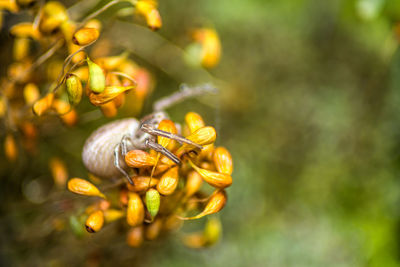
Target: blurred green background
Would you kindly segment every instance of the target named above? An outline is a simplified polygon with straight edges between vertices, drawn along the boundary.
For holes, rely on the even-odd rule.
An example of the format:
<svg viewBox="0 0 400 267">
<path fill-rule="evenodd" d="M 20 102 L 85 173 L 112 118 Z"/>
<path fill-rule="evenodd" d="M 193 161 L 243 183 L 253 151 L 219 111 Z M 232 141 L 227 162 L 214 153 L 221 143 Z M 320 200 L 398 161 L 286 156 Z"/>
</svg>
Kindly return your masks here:
<svg viewBox="0 0 400 267">
<path fill-rule="evenodd" d="M 109 14 L 102 17 L 111 24 L 104 33 L 115 41 L 116 51 L 131 50 L 134 59 L 152 70 L 158 83 L 146 109 L 149 113 L 153 99 L 173 93 L 183 81 L 190 84 L 212 82 L 220 86 L 220 95 L 188 101 L 170 109 L 173 120 L 182 121 L 185 113 L 192 110 L 204 114 L 206 121 L 218 129 L 218 144 L 228 147 L 234 158 L 234 183 L 228 190 L 228 203 L 220 215 L 223 225 L 223 238 L 216 246 L 201 250 L 187 249 L 179 240 L 179 233 L 158 241 L 149 242 L 139 249 L 128 248 L 124 236 L 113 226 L 97 234 L 78 239 L 67 229 L 61 233 L 52 231 L 47 219 L 65 215 L 56 212 L 63 199 L 76 197 L 67 192 L 59 192 L 55 200 L 49 196 L 35 204 L 24 198 L 24 185 L 32 180 L 43 181 L 51 180 L 47 164 L 50 155 L 58 155 L 66 160 L 71 176 L 86 176 L 79 154 L 83 143 L 92 130 L 110 120 L 103 119 L 82 123 L 73 129 L 60 128 L 54 136 L 42 137 L 40 154 L 36 159 L 22 158 L 17 166 L 8 166 L 2 157 L 0 196 L 1 203 L 0 266 L 62 266 L 89 265 L 100 261 L 102 266 L 395 266 L 400 266 L 400 58 L 393 27 L 400 18 L 400 1 L 394 0 L 249 0 L 245 1 L 233 0 L 162 0 L 159 4 L 164 26 L 159 32 L 153 33 L 133 24 L 130 18 L 117 19 Z M 223 53 L 219 66 L 209 72 L 184 65 L 180 52 L 189 42 L 188 33 L 194 26 L 212 25 L 220 35 Z M 203 221 L 186 222 L 183 232 L 201 228 Z"/>
</svg>

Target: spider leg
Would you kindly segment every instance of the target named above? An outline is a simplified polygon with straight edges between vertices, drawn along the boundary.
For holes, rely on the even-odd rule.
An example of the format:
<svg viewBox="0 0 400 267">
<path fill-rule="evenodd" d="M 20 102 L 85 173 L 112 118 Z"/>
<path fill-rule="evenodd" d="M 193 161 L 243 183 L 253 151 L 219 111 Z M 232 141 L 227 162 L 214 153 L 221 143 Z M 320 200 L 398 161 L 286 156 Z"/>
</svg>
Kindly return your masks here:
<svg viewBox="0 0 400 267">
<path fill-rule="evenodd" d="M 194 146 L 200 149 L 204 149 L 203 148 L 201 145 L 197 144 L 190 140 L 179 135 L 164 131 L 157 129 L 154 127 L 148 124 L 142 124 L 140 130 L 147 133 L 151 135 L 153 135 L 165 137 L 176 141 L 182 144 L 183 143 L 189 144 Z"/>
<path fill-rule="evenodd" d="M 157 143 L 149 139 L 147 139 L 146 138 L 145 143 L 146 148 L 149 148 L 154 150 L 157 152 L 159 152 L 173 161 L 174 163 L 179 165 L 181 162 L 179 158 L 170 151 L 164 147 Z"/>
<path fill-rule="evenodd" d="M 117 144 L 114 149 L 114 165 L 127 179 L 129 183 L 133 185 L 134 184 L 131 178 L 127 172 L 121 167 L 120 163 L 121 155 L 122 157 L 121 152 L 122 142 L 118 144 Z M 126 150 L 126 147 L 125 148 Z"/>
</svg>

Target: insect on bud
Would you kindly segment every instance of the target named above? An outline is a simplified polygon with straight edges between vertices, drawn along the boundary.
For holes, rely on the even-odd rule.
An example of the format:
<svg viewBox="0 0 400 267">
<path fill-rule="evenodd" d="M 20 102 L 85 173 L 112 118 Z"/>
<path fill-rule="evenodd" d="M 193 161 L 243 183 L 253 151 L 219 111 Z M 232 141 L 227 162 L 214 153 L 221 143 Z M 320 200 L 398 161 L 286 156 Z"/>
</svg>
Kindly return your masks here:
<svg viewBox="0 0 400 267">
<path fill-rule="evenodd" d="M 102 68 L 88 58 L 87 57 L 87 61 L 89 70 L 89 84 L 90 90 L 91 90 L 96 93 L 100 93 L 104 91 L 106 82 L 105 80 L 105 76 Z"/>
<path fill-rule="evenodd" d="M 91 196 L 98 196 L 102 198 L 106 199 L 105 195 L 99 191 L 99 189 L 91 183 L 85 180 L 78 178 L 73 178 L 68 181 L 68 190 L 74 193 L 82 195 Z"/>
<path fill-rule="evenodd" d="M 144 220 L 144 206 L 142 200 L 138 194 L 131 192 L 130 192 L 128 196 L 127 218 L 127 223 L 131 226 L 136 226 L 142 224 Z"/>
<path fill-rule="evenodd" d="M 130 150 L 125 156 L 125 160 L 126 164 L 130 167 L 136 168 L 149 167 L 155 165 L 156 161 L 156 157 L 151 155 L 148 153 L 144 151 L 140 150 Z"/>
<path fill-rule="evenodd" d="M 214 150 L 213 157 L 213 161 L 218 172 L 223 173 L 229 175 L 231 175 L 233 171 L 233 165 L 232 158 L 229 152 L 226 148 L 222 147 L 218 147 Z"/>
<path fill-rule="evenodd" d="M 191 171 L 188 175 L 185 187 L 186 191 L 186 196 L 189 197 L 196 193 L 200 188 L 202 184 L 203 179 L 202 178 L 196 171 Z"/>
<path fill-rule="evenodd" d="M 165 173 L 162 176 L 158 184 L 157 185 L 157 191 L 163 195 L 168 195 L 172 194 L 175 190 L 177 186 L 179 181 L 178 172 L 178 167 L 173 167 Z"/>
<path fill-rule="evenodd" d="M 192 133 L 201 128 L 205 127 L 205 124 L 201 116 L 198 114 L 194 112 L 188 112 L 185 116 L 185 121 L 188 127 L 189 127 L 190 133 Z"/>
<path fill-rule="evenodd" d="M 17 145 L 16 145 L 14 137 L 10 134 L 7 134 L 7 135 L 4 142 L 4 146 L 5 154 L 8 160 L 12 162 L 15 162 L 17 158 L 18 154 L 18 152 Z"/>
<path fill-rule="evenodd" d="M 216 213 L 223 209 L 225 205 L 227 200 L 227 196 L 225 191 L 223 190 L 216 190 L 212 195 L 206 206 L 203 211 L 199 214 L 195 216 L 191 217 L 181 218 L 183 220 L 189 220 L 198 219 L 204 217 L 204 216 Z"/>
<path fill-rule="evenodd" d="M 40 116 L 50 108 L 51 108 L 54 98 L 54 93 L 50 93 L 38 100 L 34 103 L 32 109 L 35 115 Z"/>
<path fill-rule="evenodd" d="M 24 86 L 23 93 L 26 104 L 31 105 L 40 98 L 40 94 L 39 90 L 36 84 L 32 83 L 28 83 L 25 87 Z"/>
<path fill-rule="evenodd" d="M 195 169 L 204 180 L 212 186 L 218 188 L 224 188 L 230 186 L 232 183 L 232 178 L 230 175 L 222 173 L 210 171 L 205 169 L 200 168 L 195 165 L 194 165 L 192 161 L 189 161 L 190 165 Z"/>
<path fill-rule="evenodd" d="M 89 216 L 86 221 L 85 225 L 86 229 L 89 233 L 95 233 L 102 229 L 102 228 L 104 224 L 104 216 L 103 212 L 104 211 L 98 210 L 89 215 Z"/>
<path fill-rule="evenodd" d="M 128 233 L 127 236 L 127 244 L 132 247 L 138 247 L 142 244 L 143 240 L 143 226 L 136 226 L 138 227 L 131 228 Z"/>
<path fill-rule="evenodd" d="M 66 81 L 66 85 L 69 101 L 71 104 L 72 105 L 77 105 L 81 100 L 83 91 L 82 86 L 80 79 L 76 75 L 72 74 L 69 74 L 67 77 Z"/>
<path fill-rule="evenodd" d="M 73 43 L 80 46 L 84 46 L 89 44 L 97 40 L 100 34 L 99 30 L 94 28 L 86 28 L 86 27 L 81 29 L 76 32 L 75 33 L 72 38 Z"/>
<path fill-rule="evenodd" d="M 108 209 L 103 212 L 106 223 L 109 223 L 118 220 L 124 216 L 124 212 L 120 210 L 114 209 Z"/>
<path fill-rule="evenodd" d="M 97 94 L 95 93 L 90 93 L 89 95 L 89 99 L 92 104 L 96 106 L 100 106 L 112 100 L 118 96 L 120 94 L 124 92 L 136 88 L 133 86 L 129 86 L 125 87 L 121 86 L 107 86 L 102 92 Z"/>
<path fill-rule="evenodd" d="M 146 192 L 145 199 L 147 209 L 152 217 L 154 218 L 157 214 L 159 210 L 160 204 L 160 195 L 158 191 L 152 188 Z"/>
</svg>

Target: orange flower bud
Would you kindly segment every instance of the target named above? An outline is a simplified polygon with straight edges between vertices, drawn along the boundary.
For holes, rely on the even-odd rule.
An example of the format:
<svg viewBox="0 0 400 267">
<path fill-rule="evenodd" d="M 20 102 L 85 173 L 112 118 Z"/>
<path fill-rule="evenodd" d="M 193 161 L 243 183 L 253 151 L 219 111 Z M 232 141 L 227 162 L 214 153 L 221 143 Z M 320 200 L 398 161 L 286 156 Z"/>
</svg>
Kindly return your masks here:
<svg viewBox="0 0 400 267">
<path fill-rule="evenodd" d="M 156 161 L 156 157 L 155 157 L 144 151 L 140 150 L 133 150 L 128 152 L 125 156 L 125 160 L 126 164 L 130 167 L 137 168 L 147 167 L 155 165 Z"/>
<path fill-rule="evenodd" d="M 160 199 L 161 201 L 160 195 L 158 191 L 152 188 L 146 192 L 145 199 L 147 209 L 152 217 L 155 217 L 157 214 L 159 210 L 160 206 Z"/>
<path fill-rule="evenodd" d="M 77 123 L 78 119 L 78 115 L 75 109 L 72 109 L 67 113 L 63 115 L 60 116 L 65 125 L 70 126 L 70 127 L 73 126 Z"/>
<path fill-rule="evenodd" d="M 226 174 L 231 175 L 233 171 L 233 165 L 232 158 L 229 152 L 226 148 L 222 147 L 218 147 L 214 150 L 213 157 L 213 161 L 218 172 Z"/>
<path fill-rule="evenodd" d="M 128 196 L 127 218 L 127 223 L 131 226 L 136 226 L 142 224 L 144 220 L 144 214 L 145 214 L 144 210 L 144 206 L 142 200 L 138 194 L 131 192 L 130 192 Z"/>
<path fill-rule="evenodd" d="M 73 43 L 80 46 L 84 46 L 89 44 L 97 40 L 100 34 L 99 30 L 94 28 L 89 28 L 85 27 L 80 29 L 76 32 L 75 33 L 72 38 Z"/>
<path fill-rule="evenodd" d="M 204 28 L 203 29 L 199 29 L 194 32 L 193 38 L 202 45 L 202 49 L 201 62 L 203 66 L 207 68 L 211 68 L 217 65 L 220 59 L 221 51 L 221 46 L 219 38 L 217 33 L 214 29 Z"/>
<path fill-rule="evenodd" d="M 72 108 L 70 104 L 64 101 L 59 99 L 55 99 L 52 104 L 52 108 L 60 115 L 60 117 L 67 126 L 72 126 L 76 124 L 77 120 L 77 115 L 76 111 Z"/>
<path fill-rule="evenodd" d="M 162 20 L 158 10 L 156 9 L 152 9 L 151 11 L 146 14 L 146 21 L 148 26 L 154 31 L 160 29 L 162 25 Z"/>
<path fill-rule="evenodd" d="M 214 128 L 210 126 L 206 126 L 208 127 L 203 127 L 193 132 L 193 133 L 186 137 L 188 139 L 202 146 L 211 144 L 215 142 L 216 138 L 216 132 Z M 177 154 L 179 157 L 186 152 L 196 149 L 197 148 L 192 145 L 184 143 L 179 149 L 178 148 Z"/>
<path fill-rule="evenodd" d="M 68 176 L 68 172 L 66 167 L 64 163 L 61 159 L 55 157 L 50 159 L 49 165 L 52 175 L 55 185 L 60 188 L 65 188 L 65 186 Z"/>
<path fill-rule="evenodd" d="M 114 102 L 108 102 L 100 106 L 100 108 L 104 116 L 108 118 L 115 117 L 117 115 L 118 111 L 116 106 Z"/>
<path fill-rule="evenodd" d="M 191 171 L 188 175 L 185 187 L 186 192 L 186 196 L 189 197 L 196 193 L 200 188 L 202 184 L 202 177 L 195 171 Z"/>
<path fill-rule="evenodd" d="M 177 134 L 177 129 L 175 125 L 171 120 L 165 119 L 159 123 L 158 128 L 160 130 L 164 130 L 162 131 L 169 132 L 175 134 Z M 158 136 L 157 139 L 158 144 L 163 145 L 161 146 L 166 147 L 170 144 L 168 143 L 173 143 L 174 140 L 172 140 L 168 138 L 160 136 Z"/>
<path fill-rule="evenodd" d="M 102 228 L 104 224 L 104 215 L 102 211 L 100 210 L 98 211 L 96 211 L 89 215 L 89 216 L 86 221 L 85 225 L 86 229 L 89 233 L 93 233 L 97 232 L 102 229 Z"/>
<path fill-rule="evenodd" d="M 216 213 L 223 209 L 225 205 L 227 200 L 227 196 L 225 191 L 223 190 L 218 190 L 214 192 L 203 211 L 199 214 L 193 217 L 181 218 L 183 220 L 189 220 L 198 219 L 204 217 L 204 216 Z"/>
<path fill-rule="evenodd" d="M 162 228 L 162 219 L 158 218 L 157 219 L 146 227 L 145 235 L 146 239 L 150 240 L 154 240 L 158 237 L 160 232 Z"/>
<path fill-rule="evenodd" d="M 18 149 L 14 138 L 11 134 L 7 134 L 5 139 L 4 144 L 5 154 L 7 159 L 12 162 L 15 162 L 17 158 L 18 154 Z"/>
<path fill-rule="evenodd" d="M 132 247 L 138 247 L 142 244 L 143 240 L 143 226 L 136 226 L 138 227 L 131 228 L 128 233 L 127 236 L 127 244 Z"/>
<path fill-rule="evenodd" d="M 159 181 L 160 180 L 155 178 L 151 178 L 148 176 L 136 176 L 131 178 L 134 182 L 134 185 L 128 184 L 127 185 L 128 189 L 131 191 L 136 192 L 140 192 L 144 191 L 148 189 L 150 180 L 151 180 L 150 188 L 156 186 Z"/>
<path fill-rule="evenodd" d="M 33 23 L 21 23 L 14 25 L 10 30 L 10 34 L 13 36 L 19 37 L 32 38 L 36 40 L 37 40 L 40 38 L 40 34 L 38 30 L 35 27 Z"/>
<path fill-rule="evenodd" d="M 85 180 L 78 178 L 73 178 L 68 181 L 68 190 L 74 193 L 83 195 L 92 196 L 98 196 L 102 198 L 106 199 L 105 195 L 99 191 L 99 189 L 91 183 Z"/>
<path fill-rule="evenodd" d="M 163 227 L 166 231 L 173 231 L 177 230 L 183 225 L 183 221 L 180 219 L 174 214 L 169 216 L 165 219 L 165 221 Z"/>
<path fill-rule="evenodd" d="M 35 115 L 40 116 L 45 112 L 51 108 L 54 97 L 54 93 L 50 93 L 38 100 L 34 103 L 32 108 Z"/>
<path fill-rule="evenodd" d="M 230 186 L 232 183 L 232 178 L 230 175 L 222 173 L 215 172 L 200 168 L 195 165 L 190 161 L 189 160 L 190 165 L 197 171 L 204 180 L 212 186 L 218 188 L 224 188 Z"/>
<path fill-rule="evenodd" d="M 158 184 L 157 183 L 157 188 L 158 192 L 164 195 L 168 195 L 172 194 L 175 190 L 177 186 L 179 181 L 178 172 L 178 167 L 173 167 L 165 173 L 162 176 Z"/>
<path fill-rule="evenodd" d="M 29 54 L 30 44 L 30 40 L 26 37 L 19 37 L 15 39 L 13 49 L 13 56 L 16 61 L 21 61 L 25 59 Z"/>
<path fill-rule="evenodd" d="M 112 100 L 120 94 L 124 92 L 136 88 L 133 86 L 129 86 L 125 87 L 121 86 L 106 86 L 103 92 L 97 94 L 95 93 L 90 93 L 89 95 L 89 99 L 92 104 L 98 106 L 102 105 Z"/>
<path fill-rule="evenodd" d="M 197 130 L 206 126 L 201 116 L 198 114 L 194 112 L 188 112 L 185 116 L 185 121 L 187 126 L 189 127 L 190 133 L 194 133 Z"/>
<path fill-rule="evenodd" d="M 40 98 L 40 93 L 38 88 L 36 84 L 32 83 L 28 83 L 28 84 L 24 86 L 23 93 L 26 104 L 31 105 Z"/>
<path fill-rule="evenodd" d="M 103 212 L 104 214 L 105 221 L 108 223 L 118 220 L 124 216 L 125 215 L 123 211 L 115 209 L 108 209 Z"/>
</svg>

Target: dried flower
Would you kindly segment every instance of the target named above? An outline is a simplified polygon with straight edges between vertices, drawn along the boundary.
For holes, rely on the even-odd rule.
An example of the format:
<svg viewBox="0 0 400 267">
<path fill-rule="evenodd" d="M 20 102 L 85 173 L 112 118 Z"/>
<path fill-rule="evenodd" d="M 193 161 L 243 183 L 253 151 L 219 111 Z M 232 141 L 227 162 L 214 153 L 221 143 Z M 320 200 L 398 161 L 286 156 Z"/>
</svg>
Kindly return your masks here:
<svg viewBox="0 0 400 267">
<path fill-rule="evenodd" d="M 129 86 L 125 87 L 121 86 L 107 86 L 102 92 L 97 94 L 95 93 L 90 93 L 89 97 L 90 101 L 93 105 L 99 106 L 104 104 L 112 100 L 118 96 L 120 94 L 124 92 L 136 88 L 133 86 Z"/>
</svg>

